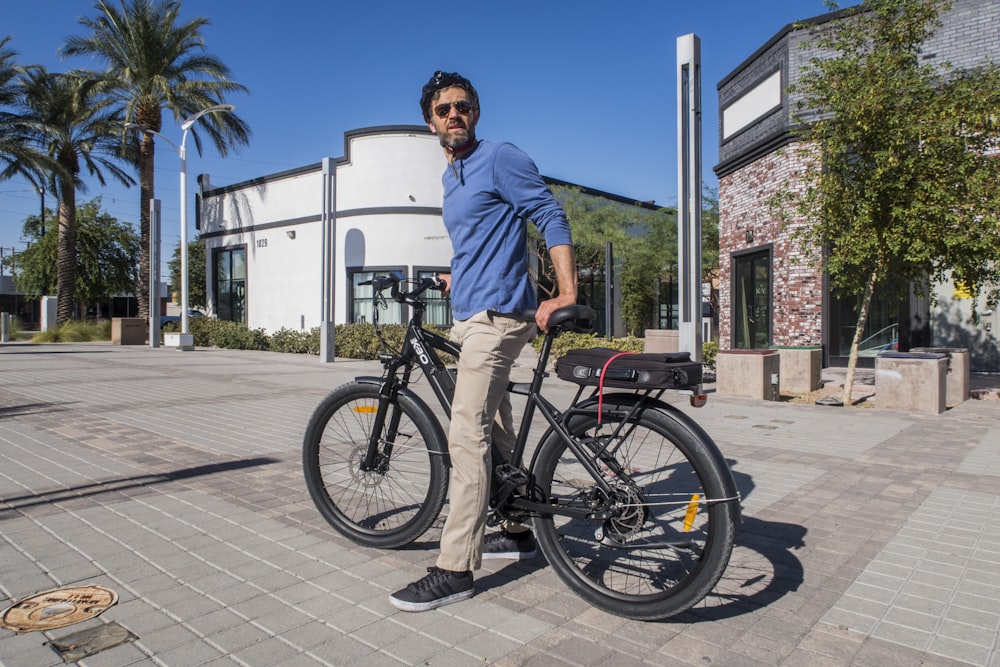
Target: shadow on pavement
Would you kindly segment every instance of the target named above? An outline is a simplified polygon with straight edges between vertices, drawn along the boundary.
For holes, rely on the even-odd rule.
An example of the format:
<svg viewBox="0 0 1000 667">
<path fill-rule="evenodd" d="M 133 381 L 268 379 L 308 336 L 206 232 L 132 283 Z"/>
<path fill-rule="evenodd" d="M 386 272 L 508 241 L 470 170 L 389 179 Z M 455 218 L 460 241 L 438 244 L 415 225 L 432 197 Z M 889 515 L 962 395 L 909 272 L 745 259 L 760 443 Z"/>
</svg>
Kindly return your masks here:
<svg viewBox="0 0 1000 667">
<path fill-rule="evenodd" d="M 701 605 L 671 620 L 688 623 L 719 620 L 747 614 L 768 606 L 784 596 L 797 590 L 804 580 L 804 568 L 793 550 L 803 547 L 806 528 L 799 525 L 765 521 L 750 517 L 744 517 L 744 522 L 738 527 L 733 554 L 720 582 Z"/>
<path fill-rule="evenodd" d="M 0 503 L 7 504 L 6 508 L 0 509 L 0 519 L 6 513 L 52 503 L 96 496 L 159 484 L 205 476 L 230 471 L 279 463 L 278 459 L 267 457 L 257 457 L 191 467 L 167 473 L 143 475 L 98 481 L 73 487 L 63 488 L 4 498 L 0 498 Z"/>
</svg>

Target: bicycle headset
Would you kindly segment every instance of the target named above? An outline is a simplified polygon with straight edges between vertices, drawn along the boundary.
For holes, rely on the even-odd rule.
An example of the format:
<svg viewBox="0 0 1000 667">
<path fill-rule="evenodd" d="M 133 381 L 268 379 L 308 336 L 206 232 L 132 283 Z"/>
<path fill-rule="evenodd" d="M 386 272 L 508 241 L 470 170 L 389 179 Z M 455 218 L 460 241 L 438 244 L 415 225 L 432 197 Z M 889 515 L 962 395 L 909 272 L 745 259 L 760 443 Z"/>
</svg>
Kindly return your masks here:
<svg viewBox="0 0 1000 667">
<path fill-rule="evenodd" d="M 460 87 L 466 91 L 473 106 L 478 109 L 479 105 L 478 93 L 469 80 L 454 72 L 449 73 L 438 70 L 423 87 L 420 102 L 421 111 L 425 122 L 429 122 L 431 118 L 431 111 L 430 107 L 436 93 L 441 90 L 452 87 Z"/>
</svg>

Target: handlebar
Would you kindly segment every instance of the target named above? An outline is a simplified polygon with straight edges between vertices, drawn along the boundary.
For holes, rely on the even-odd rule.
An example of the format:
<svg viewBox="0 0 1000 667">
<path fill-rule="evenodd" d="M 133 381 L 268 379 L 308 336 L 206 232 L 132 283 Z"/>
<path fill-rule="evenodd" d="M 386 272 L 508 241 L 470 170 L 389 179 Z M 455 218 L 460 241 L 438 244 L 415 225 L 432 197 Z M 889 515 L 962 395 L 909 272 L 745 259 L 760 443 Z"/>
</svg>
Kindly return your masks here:
<svg viewBox="0 0 1000 667">
<path fill-rule="evenodd" d="M 399 286 L 402 281 L 397 276 L 387 275 L 385 276 L 376 276 L 369 280 L 361 282 L 360 285 L 371 285 L 376 293 L 380 293 L 388 289 L 393 300 L 402 303 L 410 303 L 428 289 L 443 291 L 447 288 L 446 282 L 438 278 L 428 277 L 423 278 L 411 291 L 400 290 Z"/>
<path fill-rule="evenodd" d="M 403 291 L 398 288 L 402 279 L 391 275 L 374 277 L 370 280 L 359 283 L 363 285 L 371 285 L 376 293 L 380 293 L 388 289 L 393 300 L 410 305 L 414 305 L 421 294 L 429 289 L 444 291 L 447 287 L 447 283 L 443 280 L 433 277 L 424 277 L 411 291 Z M 596 312 L 590 307 L 583 305 L 571 305 L 557 310 L 549 318 L 549 331 L 554 335 L 561 331 L 567 331 L 581 333 L 589 333 L 593 331 L 596 321 Z M 529 313 L 524 313 L 525 316 L 534 319 L 534 309 Z"/>
</svg>

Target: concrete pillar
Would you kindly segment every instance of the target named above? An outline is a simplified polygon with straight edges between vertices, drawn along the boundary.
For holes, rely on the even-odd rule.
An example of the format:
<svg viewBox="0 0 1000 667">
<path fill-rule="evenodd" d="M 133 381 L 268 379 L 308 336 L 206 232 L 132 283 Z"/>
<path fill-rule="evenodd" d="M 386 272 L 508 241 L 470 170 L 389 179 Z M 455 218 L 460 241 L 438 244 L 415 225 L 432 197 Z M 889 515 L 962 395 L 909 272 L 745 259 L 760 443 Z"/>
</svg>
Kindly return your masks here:
<svg viewBox="0 0 1000 667">
<path fill-rule="evenodd" d="M 748 397 L 760 400 L 780 400 L 780 356 L 778 350 L 752 349 L 719 351 L 716 361 L 716 388 L 719 395 Z"/>
<path fill-rule="evenodd" d="M 920 353 L 946 354 L 949 360 L 946 381 L 946 404 L 951 406 L 960 404 L 970 398 L 970 351 L 966 348 L 945 348 L 919 347 L 912 348 L 911 352 Z"/>
<path fill-rule="evenodd" d="M 41 326 L 40 330 L 43 332 L 54 330 L 57 325 L 57 312 L 58 300 L 56 296 L 43 296 L 41 299 Z"/>
<path fill-rule="evenodd" d="M 781 387 L 785 391 L 792 394 L 805 394 L 822 388 L 822 348 L 818 346 L 794 347 L 777 346 L 780 357 Z"/>
<path fill-rule="evenodd" d="M 117 345 L 142 345 L 146 343 L 146 320 L 139 318 L 112 318 L 111 335 L 111 343 Z"/>
<path fill-rule="evenodd" d="M 946 382 L 948 362 L 948 356 L 944 354 L 887 352 L 878 355 L 876 359 L 875 384 L 875 400 L 877 407 L 912 412 L 935 414 L 943 413 L 946 408 Z"/>
<path fill-rule="evenodd" d="M 679 334 L 678 330 L 661 330 L 647 329 L 644 334 L 643 351 L 651 353 L 666 353 L 679 351 Z"/>
</svg>

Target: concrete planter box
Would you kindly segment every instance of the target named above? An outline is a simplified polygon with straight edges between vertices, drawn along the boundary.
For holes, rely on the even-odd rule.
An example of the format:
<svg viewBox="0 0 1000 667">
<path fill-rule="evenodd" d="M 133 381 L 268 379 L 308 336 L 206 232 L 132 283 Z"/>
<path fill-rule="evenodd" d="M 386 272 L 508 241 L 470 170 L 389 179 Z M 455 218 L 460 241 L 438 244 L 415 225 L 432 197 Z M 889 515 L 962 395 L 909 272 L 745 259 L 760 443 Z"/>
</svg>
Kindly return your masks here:
<svg viewBox="0 0 1000 667">
<path fill-rule="evenodd" d="M 751 349 L 753 350 L 729 350 L 719 351 L 716 361 L 716 389 L 719 395 L 748 397 L 760 400 L 780 400 L 780 356 L 778 350 Z"/>
<path fill-rule="evenodd" d="M 139 318 L 112 318 L 111 333 L 111 343 L 117 345 L 144 345 L 147 337 L 146 324 L 146 320 Z"/>
<path fill-rule="evenodd" d="M 920 353 L 947 354 L 949 361 L 946 380 L 946 404 L 950 406 L 960 404 L 970 398 L 970 354 L 968 348 L 943 348 L 921 347 L 912 349 L 911 352 Z"/>
<path fill-rule="evenodd" d="M 193 338 L 193 334 L 189 333 L 164 333 L 164 347 L 175 347 L 182 350 L 194 350 Z"/>
<path fill-rule="evenodd" d="M 793 394 L 803 394 L 822 389 L 822 348 L 817 346 L 791 347 L 776 346 L 780 356 L 781 387 L 786 392 Z"/>
<path fill-rule="evenodd" d="M 643 351 L 650 353 L 667 353 L 679 351 L 679 330 L 661 330 L 647 329 L 644 334 Z"/>
<path fill-rule="evenodd" d="M 946 381 L 948 365 L 948 356 L 944 354 L 926 353 L 909 353 L 890 352 L 879 354 L 876 360 L 875 381 L 876 407 L 931 414 L 940 414 L 946 410 Z"/>
</svg>

